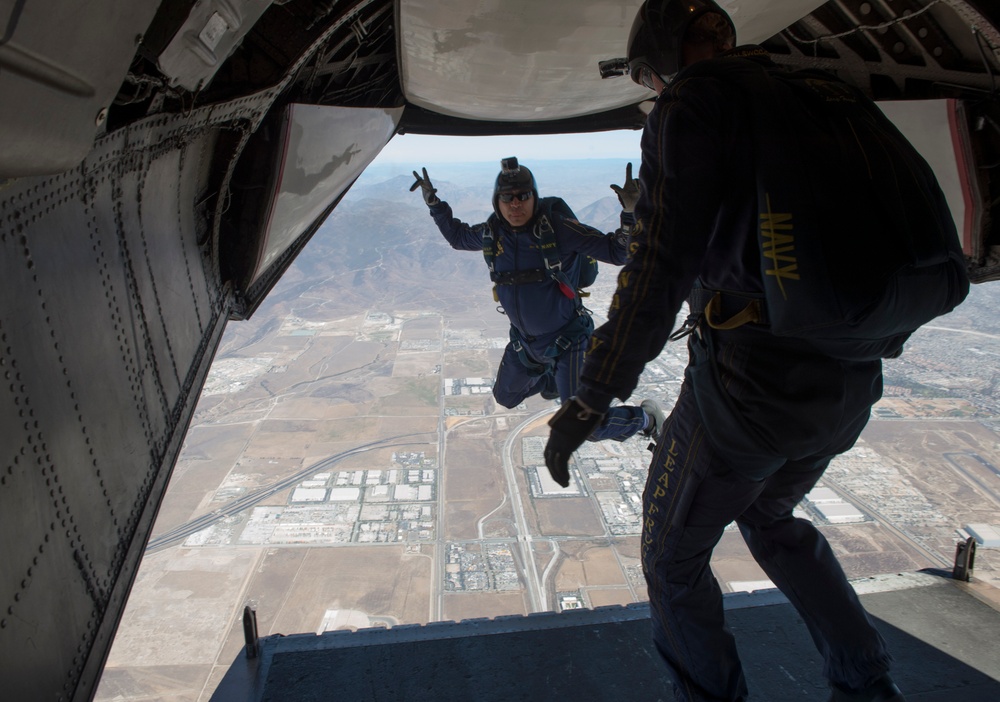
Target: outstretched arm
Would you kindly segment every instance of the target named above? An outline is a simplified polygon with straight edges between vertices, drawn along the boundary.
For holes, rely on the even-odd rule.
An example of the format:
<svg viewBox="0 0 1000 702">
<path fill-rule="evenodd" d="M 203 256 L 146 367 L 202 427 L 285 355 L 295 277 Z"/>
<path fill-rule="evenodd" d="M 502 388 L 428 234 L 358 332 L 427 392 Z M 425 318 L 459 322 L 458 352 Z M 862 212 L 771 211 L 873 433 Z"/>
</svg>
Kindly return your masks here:
<svg viewBox="0 0 1000 702">
<path fill-rule="evenodd" d="M 483 246 L 483 235 L 488 223 L 482 223 L 474 225 L 470 225 L 454 217 L 451 208 L 447 202 L 442 201 L 430 207 L 430 212 L 439 230 L 451 246 L 456 250 L 481 251 Z"/>
<path fill-rule="evenodd" d="M 451 207 L 436 196 L 437 190 L 433 185 L 424 166 L 420 174 L 413 170 L 415 181 L 410 188 L 411 193 L 419 187 L 425 203 L 429 206 L 431 215 L 442 234 L 451 246 L 458 250 L 481 250 L 485 224 L 469 225 L 453 217 Z"/>
<path fill-rule="evenodd" d="M 640 193 L 639 182 L 632 177 L 632 163 L 627 163 L 626 178 L 623 186 L 613 185 L 609 186 L 616 192 L 622 205 L 619 230 L 608 234 L 574 220 L 564 220 L 565 227 L 559 242 L 561 250 L 573 251 L 606 263 L 621 265 L 629 258 L 634 247 L 633 237 L 636 229 L 634 209 Z"/>
</svg>

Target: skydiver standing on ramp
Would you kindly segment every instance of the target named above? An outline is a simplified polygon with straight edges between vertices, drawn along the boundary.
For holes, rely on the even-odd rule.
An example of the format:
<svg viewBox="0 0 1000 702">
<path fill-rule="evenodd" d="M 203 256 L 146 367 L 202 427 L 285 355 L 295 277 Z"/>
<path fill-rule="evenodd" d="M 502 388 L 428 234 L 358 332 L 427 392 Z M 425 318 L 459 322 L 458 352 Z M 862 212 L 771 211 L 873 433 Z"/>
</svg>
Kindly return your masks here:
<svg viewBox="0 0 1000 702">
<path fill-rule="evenodd" d="M 909 333 L 934 316 L 951 310 L 969 290 L 953 221 L 929 167 L 866 97 L 829 74 L 785 76 L 760 46 L 736 46 L 733 21 L 713 0 L 645 0 L 629 36 L 628 59 L 631 78 L 659 94 L 643 132 L 635 250 L 622 271 L 607 322 L 594 332 L 577 394 L 553 417 L 545 454 L 548 467 L 557 475 L 615 398 L 628 399 L 646 363 L 659 356 L 686 298 L 693 314 L 681 331 L 688 333 L 689 362 L 678 399 L 660 434 L 645 488 L 641 557 L 649 595 L 654 643 L 673 676 L 677 701 L 742 702 L 750 695 L 734 639 L 725 622 L 722 592 L 710 568 L 711 554 L 728 524 L 735 521 L 754 558 L 800 613 L 822 656 L 833 702 L 904 702 L 889 673 L 891 657 L 825 538 L 810 521 L 793 517 L 793 510 L 818 481 L 834 457 L 853 447 L 882 392 L 882 359 L 898 356 Z M 866 279 L 861 269 L 876 269 L 909 245 L 933 266 L 898 267 L 912 292 L 868 300 L 877 334 L 855 338 L 852 324 L 779 336 L 773 311 L 825 314 L 823 301 L 885 283 L 897 269 Z M 821 256 L 807 257 L 810 237 L 827 231 L 816 211 L 852 214 L 865 243 L 846 252 L 856 266 L 830 270 L 828 277 L 806 275 L 825 266 Z M 817 145 L 845 123 L 868 130 L 877 140 L 854 159 L 824 152 Z M 785 123 L 788 112 L 808 104 L 817 119 Z M 795 141 L 818 124 L 831 126 L 814 141 Z M 859 169 L 863 177 L 835 179 L 841 166 Z M 914 207 L 926 207 L 926 215 L 897 225 Z M 787 286 L 787 301 L 771 296 L 774 282 Z M 831 229 L 833 237 L 856 235 L 844 227 Z M 780 158 L 789 169 L 776 172 L 768 164 Z M 861 196 L 843 197 L 857 179 Z M 861 142 L 860 129 L 841 143 Z M 801 164 L 807 177 L 791 173 Z"/>
</svg>

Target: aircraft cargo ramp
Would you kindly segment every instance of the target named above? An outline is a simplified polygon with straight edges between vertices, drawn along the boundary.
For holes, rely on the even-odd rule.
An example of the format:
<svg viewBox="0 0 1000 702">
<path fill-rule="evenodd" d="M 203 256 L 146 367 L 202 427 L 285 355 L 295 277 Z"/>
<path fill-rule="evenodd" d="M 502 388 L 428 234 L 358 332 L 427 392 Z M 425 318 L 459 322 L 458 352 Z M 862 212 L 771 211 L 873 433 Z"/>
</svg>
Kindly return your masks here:
<svg viewBox="0 0 1000 702">
<path fill-rule="evenodd" d="M 286 700 L 336 702 L 468 702 L 557 701 L 672 702 L 671 684 L 650 640 L 647 604 L 411 626 L 260 638 L 256 658 L 239 655 L 215 692 L 211 702 L 281 702 Z M 896 661 L 893 674 L 909 702 L 996 702 L 1000 697 L 1000 592 L 990 586 L 953 580 L 947 575 L 924 572 L 866 578 L 853 583 L 889 644 Z M 752 700 L 763 702 L 826 702 L 829 693 L 821 673 L 822 663 L 799 616 L 778 590 L 726 594 L 727 621 L 734 632 L 745 667 Z"/>
</svg>

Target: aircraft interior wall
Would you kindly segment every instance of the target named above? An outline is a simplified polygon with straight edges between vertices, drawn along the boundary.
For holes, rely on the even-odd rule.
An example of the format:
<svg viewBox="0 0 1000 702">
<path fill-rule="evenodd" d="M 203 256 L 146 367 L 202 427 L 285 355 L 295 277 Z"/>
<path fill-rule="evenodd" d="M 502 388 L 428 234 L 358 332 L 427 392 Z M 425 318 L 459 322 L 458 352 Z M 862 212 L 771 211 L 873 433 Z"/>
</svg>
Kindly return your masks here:
<svg viewBox="0 0 1000 702">
<path fill-rule="evenodd" d="M 0 478 L 0 594 L 0 658 L 3 662 L 4 698 L 14 700 L 88 698 L 97 680 L 197 397 L 226 321 L 226 293 L 219 279 L 211 238 L 201 237 L 195 225 L 208 183 L 216 137 L 212 130 L 189 136 L 182 121 L 161 119 L 130 128 L 102 141 L 80 166 L 61 175 L 17 180 L 0 189 L 0 279 L 4 288 L 0 300 L 0 424 L 3 428 L 4 473 Z"/>
</svg>

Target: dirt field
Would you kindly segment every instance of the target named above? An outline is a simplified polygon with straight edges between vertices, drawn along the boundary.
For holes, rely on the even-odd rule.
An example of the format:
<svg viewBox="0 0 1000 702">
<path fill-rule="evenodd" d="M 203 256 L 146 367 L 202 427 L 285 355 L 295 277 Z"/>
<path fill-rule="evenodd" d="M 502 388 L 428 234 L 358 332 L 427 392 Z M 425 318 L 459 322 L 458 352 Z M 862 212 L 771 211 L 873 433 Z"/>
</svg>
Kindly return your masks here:
<svg viewBox="0 0 1000 702">
<path fill-rule="evenodd" d="M 148 667 L 136 666 L 126 668 L 106 668 L 102 676 L 100 687 L 95 698 L 95 702 L 117 702 L 121 700 L 156 700 L 160 702 L 185 702 L 189 700 L 197 700 L 204 689 L 206 678 L 213 679 L 213 675 L 217 676 L 210 689 L 215 690 L 224 674 L 225 668 L 214 670 L 211 665 L 164 665 Z"/>
<path fill-rule="evenodd" d="M 447 378 L 483 377 L 492 378 L 496 370 L 496 364 L 491 361 L 489 352 L 485 350 L 464 350 L 460 352 L 445 352 L 444 357 L 444 366 L 442 370 L 442 375 Z"/>
<path fill-rule="evenodd" d="M 377 401 L 371 404 L 370 413 L 379 416 L 398 416 L 408 414 L 420 414 L 437 416 L 441 384 L 439 377 L 434 375 L 414 378 L 395 378 L 388 382 L 373 384 L 375 391 L 379 396 Z"/>
<path fill-rule="evenodd" d="M 392 374 L 393 378 L 408 377 L 416 377 L 424 375 L 430 375 L 437 379 L 438 383 L 442 382 L 440 373 L 435 373 L 435 368 L 442 363 L 442 356 L 440 352 L 400 352 L 397 356 L 393 365 Z"/>
<path fill-rule="evenodd" d="M 274 548 L 262 553 L 260 563 L 247 583 L 246 594 L 217 658 L 218 670 L 225 671 L 242 652 L 244 640 L 241 618 L 243 604 L 255 608 L 260 635 L 306 633 L 318 630 L 328 609 L 351 612 L 355 626 L 363 616 L 372 626 L 407 621 L 425 623 L 429 609 L 429 584 L 430 558 L 418 553 L 405 553 L 405 547 L 386 546 L 382 547 L 332 548 Z M 385 572 L 378 572 L 379 567 L 399 575 L 399 583 L 389 582 L 376 591 L 363 582 L 385 581 Z"/>
<path fill-rule="evenodd" d="M 494 445 L 492 428 L 494 423 L 489 419 L 476 419 L 456 426 L 448 435 L 442 475 L 442 485 L 445 501 L 443 536 L 446 540 L 478 539 L 477 522 L 503 502 L 506 485 L 500 463 L 500 457 Z"/>
<path fill-rule="evenodd" d="M 286 397 L 270 412 L 269 417 L 276 420 L 287 419 L 306 419 L 320 421 L 339 421 L 359 415 L 363 406 L 334 398 L 300 397 Z"/>
<path fill-rule="evenodd" d="M 108 667 L 195 665 L 216 660 L 237 609 L 233 603 L 239 602 L 238 609 L 242 608 L 241 591 L 248 575 L 252 572 L 260 554 L 260 549 L 177 549 L 144 558 L 108 661 Z M 171 641 L 169 646 L 161 645 L 164 640 Z"/>
<path fill-rule="evenodd" d="M 523 591 L 499 593 L 494 592 L 480 593 L 449 593 L 443 596 L 442 619 L 447 620 L 460 621 L 464 619 L 483 618 L 493 618 L 505 615 L 527 615 L 527 606 L 524 600 Z"/>
<path fill-rule="evenodd" d="M 558 571 L 554 579 L 555 591 L 571 591 L 579 589 L 606 586 L 623 586 L 628 584 L 624 574 L 619 566 L 611 547 L 604 543 L 572 542 L 563 542 L 560 548 L 562 557 Z"/>
<path fill-rule="evenodd" d="M 437 443 L 437 429 L 438 421 L 436 416 L 422 416 L 400 415 L 379 418 L 378 433 L 373 439 L 381 437 L 403 437 L 411 434 L 426 435 L 427 439 L 431 440 L 436 447 Z M 423 437 L 407 437 L 407 440 L 420 441 Z"/>
<path fill-rule="evenodd" d="M 433 314 L 425 317 L 419 317 L 415 319 L 408 320 L 404 322 L 400 331 L 400 341 L 424 340 L 428 339 L 437 340 L 441 337 L 443 322 L 441 316 L 437 314 Z"/>
<path fill-rule="evenodd" d="M 590 536 L 603 534 L 605 530 L 603 521 L 592 499 L 581 497 L 552 498 L 538 499 L 531 501 L 538 531 L 543 536 Z"/>
<path fill-rule="evenodd" d="M 256 604 L 260 635 L 317 631 L 320 627 L 327 610 L 355 610 L 367 614 L 374 626 L 380 621 L 400 623 L 423 623 L 427 621 L 430 605 L 430 583 L 431 559 L 427 556 L 405 552 L 407 547 L 394 545 L 368 547 L 355 545 L 351 547 L 269 549 L 247 585 L 246 599 Z"/>
<path fill-rule="evenodd" d="M 307 369 L 318 373 L 318 378 L 330 377 L 364 367 L 385 352 L 385 345 L 377 342 L 356 340 L 350 337 L 340 336 L 313 336 L 308 348 L 299 359 L 298 366 L 305 362 Z"/>
<path fill-rule="evenodd" d="M 589 606 L 593 608 L 605 606 L 616 605 L 624 606 L 637 601 L 632 595 L 630 590 L 625 587 L 620 587 L 616 588 L 589 588 L 584 592 Z"/>
<path fill-rule="evenodd" d="M 247 457 L 252 458 L 283 460 L 301 460 L 307 455 L 331 455 L 336 452 L 337 442 L 352 441 L 355 446 L 359 443 L 364 443 L 364 437 L 374 436 L 379 421 L 374 417 L 357 417 L 333 421 L 301 422 L 276 421 L 263 423 L 253 437 L 243 454 Z"/>
</svg>

